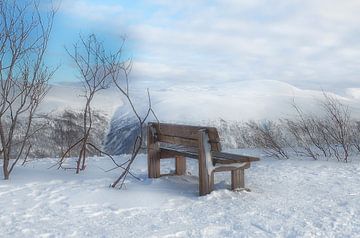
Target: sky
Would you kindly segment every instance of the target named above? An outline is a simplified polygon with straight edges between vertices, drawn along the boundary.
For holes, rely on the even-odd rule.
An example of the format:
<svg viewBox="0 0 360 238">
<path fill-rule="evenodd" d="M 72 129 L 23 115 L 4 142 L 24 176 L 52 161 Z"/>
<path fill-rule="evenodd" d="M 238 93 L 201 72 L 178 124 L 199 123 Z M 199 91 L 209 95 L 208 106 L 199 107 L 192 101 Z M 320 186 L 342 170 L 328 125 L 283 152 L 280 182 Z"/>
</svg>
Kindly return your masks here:
<svg viewBox="0 0 360 238">
<path fill-rule="evenodd" d="M 156 81 L 171 83 L 201 82 L 205 84 L 213 82 L 219 83 L 246 80 L 275 80 L 282 81 L 303 89 L 327 90 L 341 93 L 349 88 L 360 88 L 360 0 L 291 0 L 287 1 L 259 0 L 171 0 L 142 0 L 136 1 L 126 0 L 63 0 L 55 3 L 60 5 L 56 18 L 48 53 L 48 62 L 61 65 L 55 76 L 55 81 L 77 81 L 76 72 L 71 61 L 63 47 L 70 47 L 77 40 L 80 34 L 84 35 L 94 33 L 112 49 L 120 46 L 122 36 L 126 36 L 126 41 L 124 57 L 131 57 L 134 62 L 132 75 L 133 80 Z"/>
</svg>

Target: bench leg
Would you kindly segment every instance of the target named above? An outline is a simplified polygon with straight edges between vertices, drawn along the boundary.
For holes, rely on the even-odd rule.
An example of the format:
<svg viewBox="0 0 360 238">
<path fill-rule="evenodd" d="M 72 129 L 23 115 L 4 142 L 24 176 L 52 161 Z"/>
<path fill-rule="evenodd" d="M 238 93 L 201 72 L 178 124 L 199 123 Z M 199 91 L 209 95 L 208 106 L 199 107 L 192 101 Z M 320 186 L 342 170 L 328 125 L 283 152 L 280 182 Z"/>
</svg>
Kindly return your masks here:
<svg viewBox="0 0 360 238">
<path fill-rule="evenodd" d="M 210 177 L 206 175 L 207 178 L 203 177 L 199 177 L 199 195 L 202 196 L 209 194 L 211 192 L 209 184 Z"/>
<path fill-rule="evenodd" d="M 159 178 L 160 176 L 160 160 L 158 159 L 148 159 L 148 177 L 151 178 Z"/>
<path fill-rule="evenodd" d="M 159 178 L 160 176 L 160 153 L 159 144 L 156 140 L 154 135 L 152 126 L 149 124 L 147 132 L 147 138 L 148 166 L 148 177 L 151 178 Z"/>
<path fill-rule="evenodd" d="M 206 195 L 210 193 L 210 189 L 209 182 L 211 176 L 209 176 L 207 171 L 205 167 L 206 166 L 201 166 L 201 164 L 199 164 L 199 195 L 202 196 Z"/>
<path fill-rule="evenodd" d="M 236 169 L 231 171 L 231 189 L 234 190 L 241 189 L 245 189 L 244 169 Z"/>
<path fill-rule="evenodd" d="M 176 156 L 175 161 L 175 174 L 178 175 L 184 175 L 186 172 L 186 158 L 182 156 Z"/>
<path fill-rule="evenodd" d="M 209 193 L 211 193 L 214 189 L 214 174 L 216 173 L 212 172 L 210 177 L 209 180 Z"/>
<path fill-rule="evenodd" d="M 160 160 L 159 151 L 157 147 L 155 145 L 152 149 L 151 146 L 148 150 L 148 174 L 149 178 L 159 178 L 160 176 Z"/>
</svg>

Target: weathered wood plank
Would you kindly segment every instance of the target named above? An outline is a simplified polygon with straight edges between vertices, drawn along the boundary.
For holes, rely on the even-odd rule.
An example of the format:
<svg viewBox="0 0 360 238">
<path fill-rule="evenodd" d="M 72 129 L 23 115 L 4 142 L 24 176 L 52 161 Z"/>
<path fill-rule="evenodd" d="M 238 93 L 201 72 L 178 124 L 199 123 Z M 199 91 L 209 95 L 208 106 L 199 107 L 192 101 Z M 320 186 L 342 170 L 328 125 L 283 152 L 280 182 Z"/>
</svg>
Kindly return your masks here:
<svg viewBox="0 0 360 238">
<path fill-rule="evenodd" d="M 218 167 L 218 166 L 214 168 L 214 172 L 220 172 L 236 170 L 241 168 L 242 169 L 246 169 L 250 168 L 250 163 L 246 163 L 240 167 L 238 163 L 237 164 L 229 165 L 222 165 Z"/>
<path fill-rule="evenodd" d="M 161 159 L 168 158 L 173 158 L 177 156 L 183 156 L 189 158 L 198 159 L 198 153 L 196 153 L 189 151 L 182 151 L 176 150 L 169 148 L 160 148 L 160 157 Z"/>
<path fill-rule="evenodd" d="M 259 161 L 260 159 L 256 157 L 241 155 L 227 153 L 223 152 L 219 152 L 213 151 L 212 154 L 213 158 L 216 163 L 225 163 L 223 164 L 231 163 L 246 162 L 250 162 Z"/>
<path fill-rule="evenodd" d="M 157 133 L 159 134 L 178 137 L 189 138 L 196 140 L 198 139 L 198 131 L 201 129 L 206 129 L 207 127 L 196 126 L 182 125 L 178 124 L 158 123 L 152 123 L 152 124 L 156 130 Z M 212 128 L 215 129 L 216 131 L 216 128 Z"/>
<path fill-rule="evenodd" d="M 168 135 L 158 134 L 157 139 L 158 141 L 173 144 L 186 146 L 195 147 L 198 145 L 198 141 L 194 139 L 188 138 L 179 137 L 173 136 Z"/>
</svg>

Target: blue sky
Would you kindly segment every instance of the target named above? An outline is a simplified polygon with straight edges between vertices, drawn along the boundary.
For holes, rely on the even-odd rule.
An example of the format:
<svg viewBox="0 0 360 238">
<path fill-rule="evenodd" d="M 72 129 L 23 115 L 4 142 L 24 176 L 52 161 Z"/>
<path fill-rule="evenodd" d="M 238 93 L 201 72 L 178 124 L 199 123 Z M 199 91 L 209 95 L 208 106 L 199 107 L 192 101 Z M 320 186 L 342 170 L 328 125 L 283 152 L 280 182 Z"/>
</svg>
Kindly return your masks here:
<svg viewBox="0 0 360 238">
<path fill-rule="evenodd" d="M 56 81 L 76 81 L 76 73 L 69 58 L 64 51 L 64 46 L 70 47 L 77 39 L 79 34 L 95 33 L 111 47 L 116 47 L 122 35 L 127 35 L 126 55 L 134 58 L 133 80 L 161 80 L 173 82 L 220 82 L 238 80 L 278 80 L 306 89 L 323 89 L 333 91 L 343 91 L 347 89 L 360 87 L 360 13 L 360 1 L 322 0 L 267 1 L 263 0 L 214 0 L 210 1 L 196 0 L 175 0 L 171 1 L 159 0 L 124 1 L 118 0 L 62 0 L 56 18 L 48 56 L 49 63 L 61 63 L 61 67 L 56 75 Z"/>
</svg>

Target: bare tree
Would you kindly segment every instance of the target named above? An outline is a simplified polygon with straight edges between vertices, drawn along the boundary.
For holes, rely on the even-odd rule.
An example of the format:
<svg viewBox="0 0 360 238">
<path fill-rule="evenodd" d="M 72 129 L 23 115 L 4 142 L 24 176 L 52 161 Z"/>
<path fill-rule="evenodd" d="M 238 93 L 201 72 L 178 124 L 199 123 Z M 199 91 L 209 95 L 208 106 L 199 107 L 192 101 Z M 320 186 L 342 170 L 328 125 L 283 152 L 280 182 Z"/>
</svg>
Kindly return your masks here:
<svg viewBox="0 0 360 238">
<path fill-rule="evenodd" d="M 61 168 L 67 154 L 77 146 L 80 145 L 80 150 L 76 166 L 76 173 L 79 173 L 80 170 L 84 170 L 86 166 L 86 154 L 90 146 L 94 149 L 101 151 L 99 148 L 93 148 L 96 146 L 89 142 L 90 135 L 93 124 L 92 102 L 97 93 L 102 90 L 108 89 L 112 82 L 112 75 L 114 72 L 114 68 L 121 58 L 122 52 L 122 47 L 115 52 L 107 52 L 104 47 L 104 44 L 98 40 L 93 33 L 86 38 L 80 37 L 79 42 L 75 43 L 72 51 L 66 49 L 79 71 L 81 80 L 83 84 L 83 88 L 85 103 L 83 114 L 83 136 L 80 138 L 66 150 L 61 159 L 59 165 Z"/>
<path fill-rule="evenodd" d="M 44 15 L 40 12 L 38 2 L 34 2 L 0 1 L 0 87 L 1 92 L 0 105 L 0 129 L 1 153 L 3 160 L 3 170 L 4 178 L 8 179 L 18 161 L 22 156 L 26 157 L 30 148 L 29 139 L 37 131 L 32 126 L 35 113 L 37 109 L 47 92 L 47 83 L 55 71 L 44 65 L 44 55 L 46 51 L 56 9 L 52 9 Z M 20 127 L 20 121 L 24 122 Z"/>
<path fill-rule="evenodd" d="M 129 75 L 131 71 L 132 63 L 131 59 L 123 60 L 123 47 L 125 42 L 125 38 L 123 38 L 119 48 L 115 51 L 106 51 L 103 43 L 97 40 L 96 36 L 93 34 L 86 39 L 80 36 L 80 41 L 73 46 L 73 52 L 67 51 L 75 63 L 80 73 L 84 88 L 84 96 L 86 100 L 83 115 L 83 137 L 69 147 L 65 152 L 59 162 L 59 168 L 61 167 L 67 154 L 77 146 L 81 144 L 81 148 L 77 162 L 76 173 L 85 169 L 86 153 L 88 147 L 108 156 L 115 164 L 117 168 L 122 168 L 123 172 L 117 180 L 112 185 L 114 188 L 120 181 L 122 186 L 128 174 L 133 176 L 130 170 L 132 164 L 140 150 L 143 144 L 144 138 L 144 134 L 142 129 L 146 120 L 151 113 L 155 115 L 151 107 L 150 95 L 148 91 L 148 98 L 149 102 L 148 109 L 143 117 L 139 114 L 130 95 L 129 84 Z M 121 164 L 117 163 L 112 156 L 108 154 L 89 141 L 91 131 L 93 126 L 91 103 L 95 96 L 99 91 L 107 89 L 113 83 L 124 97 L 131 107 L 134 114 L 138 120 L 140 132 L 135 141 L 132 154 L 130 159 Z"/>
</svg>

